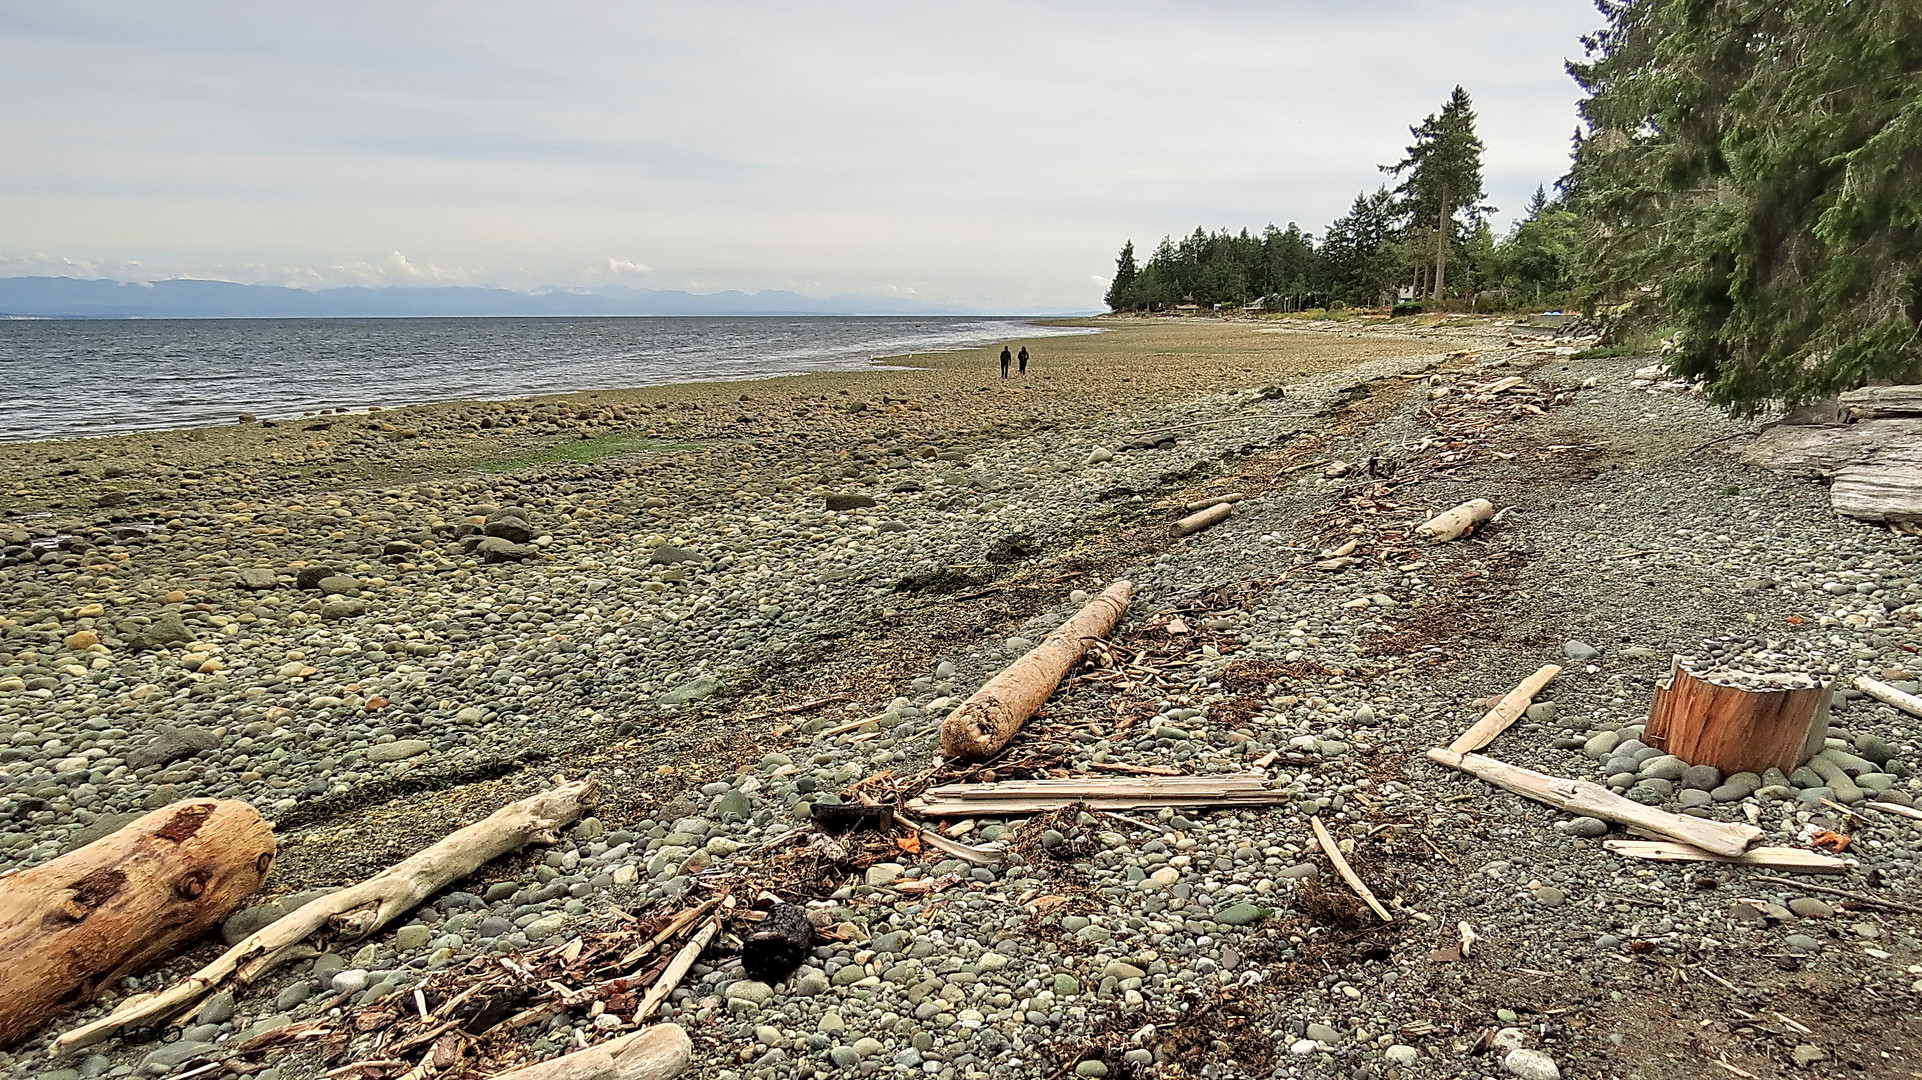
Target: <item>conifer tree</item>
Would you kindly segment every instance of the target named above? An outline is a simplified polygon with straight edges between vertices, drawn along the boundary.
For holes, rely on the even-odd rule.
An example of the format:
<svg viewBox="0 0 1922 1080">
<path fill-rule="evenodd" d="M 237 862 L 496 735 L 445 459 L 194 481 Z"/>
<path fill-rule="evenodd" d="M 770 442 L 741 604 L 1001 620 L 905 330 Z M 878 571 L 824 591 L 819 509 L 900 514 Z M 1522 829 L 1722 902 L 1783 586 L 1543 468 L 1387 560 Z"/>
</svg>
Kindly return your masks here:
<svg viewBox="0 0 1922 1080">
<path fill-rule="evenodd" d="M 1458 227 L 1457 214 L 1465 210 L 1471 226 L 1495 208 L 1480 205 L 1485 196 L 1481 165 L 1483 144 L 1475 134 L 1473 106 L 1465 89 L 1457 85 L 1439 113 L 1428 116 L 1422 124 L 1409 128 L 1416 141 L 1408 147 L 1406 159 L 1383 170 L 1403 177 L 1396 192 L 1411 225 L 1435 228 L 1434 248 L 1435 264 L 1431 290 L 1437 301 L 1444 296 L 1448 247 Z"/>
<path fill-rule="evenodd" d="M 1117 259 L 1115 275 L 1104 300 L 1111 311 L 1136 307 L 1135 284 L 1138 273 L 1132 241 L 1128 240 L 1124 245 Z"/>
</svg>

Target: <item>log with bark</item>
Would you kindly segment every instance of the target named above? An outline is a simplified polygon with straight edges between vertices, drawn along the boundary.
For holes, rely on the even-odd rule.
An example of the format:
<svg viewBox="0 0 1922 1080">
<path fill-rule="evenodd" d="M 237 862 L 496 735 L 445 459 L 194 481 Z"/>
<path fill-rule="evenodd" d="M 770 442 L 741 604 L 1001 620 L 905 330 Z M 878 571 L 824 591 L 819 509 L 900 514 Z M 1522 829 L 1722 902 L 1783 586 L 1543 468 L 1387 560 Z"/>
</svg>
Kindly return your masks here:
<svg viewBox="0 0 1922 1080">
<path fill-rule="evenodd" d="M 1478 498 L 1470 500 L 1430 518 L 1415 529 L 1415 536 L 1434 542 L 1444 542 L 1459 538 L 1476 525 L 1486 522 L 1494 516 L 1495 508 L 1490 500 Z"/>
<path fill-rule="evenodd" d="M 987 760 L 1007 745 L 1025 722 L 1052 694 L 1056 687 L 1093 644 L 1106 636 L 1125 614 L 1134 588 L 1126 579 L 1116 581 L 1022 657 L 987 682 L 942 723 L 941 746 L 943 755 L 973 761 Z"/>
<path fill-rule="evenodd" d="M 364 937 L 408 911 L 439 890 L 467 876 L 492 859 L 532 843 L 557 843 L 559 829 L 577 819 L 598 788 L 591 776 L 509 804 L 482 821 L 466 827 L 367 880 L 308 903 L 242 940 L 203 968 L 160 991 L 131 997 L 106 1017 L 62 1035 L 51 1048 L 54 1056 L 65 1056 L 132 1029 L 159 1025 L 194 1010 L 216 991 L 241 989 L 285 961 L 311 953 L 303 943 L 316 932 L 330 928 L 345 942 Z"/>
<path fill-rule="evenodd" d="M 787 977 L 805 960 L 813 946 L 814 932 L 805 910 L 797 905 L 782 903 L 773 906 L 758 927 L 743 942 L 741 954 L 743 968 L 755 979 L 771 984 Z"/>
<path fill-rule="evenodd" d="M 495 1075 L 491 1080 L 669 1080 L 687 1069 L 691 1061 L 692 1041 L 679 1025 L 664 1023 L 649 1026 L 637 1032 L 538 1063 Z"/>
<path fill-rule="evenodd" d="M 1592 782 L 1554 777 L 1477 754 L 1457 754 L 1444 748 L 1431 748 L 1426 756 L 1431 760 L 1468 773 L 1507 790 L 1574 814 L 1611 820 L 1660 837 L 1676 840 L 1722 855 L 1737 856 L 1759 842 L 1764 834 L 1756 827 L 1670 813 L 1626 799 Z"/>
<path fill-rule="evenodd" d="M 57 1015 L 93 999 L 101 989 L 142 970 L 202 936 L 261 886 L 277 850 L 270 825 L 247 802 L 193 799 L 156 809 L 114 832 L 41 865 L 0 878 L 0 1040 L 0 1046 L 11 1045 Z"/>
<path fill-rule="evenodd" d="M 1677 662 L 1667 683 L 1657 687 L 1642 741 L 1694 765 L 1711 765 L 1728 775 L 1743 772 L 1761 773 L 1772 767 L 1790 773 L 1821 749 L 1827 733 L 1831 690 L 1827 684 L 1787 689 L 1749 688 L 1702 679 Z"/>
</svg>

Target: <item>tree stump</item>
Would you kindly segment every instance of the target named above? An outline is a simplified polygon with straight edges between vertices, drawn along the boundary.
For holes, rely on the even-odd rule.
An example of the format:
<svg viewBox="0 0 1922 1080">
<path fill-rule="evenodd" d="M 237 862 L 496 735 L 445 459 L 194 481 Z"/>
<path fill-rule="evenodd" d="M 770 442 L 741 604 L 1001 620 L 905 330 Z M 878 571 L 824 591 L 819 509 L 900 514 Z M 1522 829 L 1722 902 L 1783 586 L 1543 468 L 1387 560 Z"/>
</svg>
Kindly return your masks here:
<svg viewBox="0 0 1922 1080">
<path fill-rule="evenodd" d="M 1658 686 L 1642 741 L 1694 765 L 1711 765 L 1726 775 L 1741 772 L 1761 773 L 1772 767 L 1790 773 L 1821 749 L 1827 734 L 1831 687 L 1824 679 L 1811 686 L 1774 687 L 1765 685 L 1740 686 L 1699 677 L 1678 661 L 1667 684 Z"/>
<path fill-rule="evenodd" d="M 277 850 L 271 828 L 247 802 L 200 799 L 180 802 L 148 813 L 118 831 L 36 867 L 0 879 L 0 1046 L 10 1045 L 60 1013 L 91 1000 L 104 987 L 141 970 L 206 933 L 262 884 Z"/>
</svg>

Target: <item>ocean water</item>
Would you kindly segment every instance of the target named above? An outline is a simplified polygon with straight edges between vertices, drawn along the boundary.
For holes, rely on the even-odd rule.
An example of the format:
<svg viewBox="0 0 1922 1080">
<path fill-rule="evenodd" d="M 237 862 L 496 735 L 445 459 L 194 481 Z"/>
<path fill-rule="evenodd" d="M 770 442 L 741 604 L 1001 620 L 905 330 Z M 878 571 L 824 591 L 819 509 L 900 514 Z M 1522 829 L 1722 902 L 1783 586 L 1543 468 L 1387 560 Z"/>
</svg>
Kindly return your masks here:
<svg viewBox="0 0 1922 1080">
<path fill-rule="evenodd" d="M 597 318 L 186 320 L 0 320 L 0 441 L 81 437 L 232 422 L 242 412 L 265 418 L 297 416 L 309 410 L 400 406 L 446 400 L 491 399 L 702 380 L 734 380 L 803 372 L 864 367 L 876 358 L 955 350 L 1010 339 L 1088 333 L 1084 329 L 1039 326 L 1018 320 L 965 317 L 651 317 Z"/>
</svg>

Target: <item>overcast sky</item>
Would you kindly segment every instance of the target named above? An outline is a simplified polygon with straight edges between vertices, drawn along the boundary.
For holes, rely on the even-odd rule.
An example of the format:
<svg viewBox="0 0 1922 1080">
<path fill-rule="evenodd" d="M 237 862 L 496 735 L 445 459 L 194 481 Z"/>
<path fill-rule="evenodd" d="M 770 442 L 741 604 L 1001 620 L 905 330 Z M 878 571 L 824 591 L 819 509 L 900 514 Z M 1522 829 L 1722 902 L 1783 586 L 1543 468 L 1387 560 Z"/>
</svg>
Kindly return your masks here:
<svg viewBox="0 0 1922 1080">
<path fill-rule="evenodd" d="M 1296 221 L 1316 233 L 1402 153 L 1408 131 L 1460 82 L 1474 95 L 1498 225 L 1565 168 L 1576 92 L 1561 67 L 1598 19 L 1590 0 L 1271 0 L 1267 2 L 774 3 L 328 1 L 321 4 L 0 0 L 0 275 L 45 273 L 141 280 L 185 275 L 296 285 L 462 283 L 527 288 L 603 285 L 901 295 L 936 303 L 1021 312 L 1095 309 L 1123 239 L 1149 249 L 1163 234 Z"/>
</svg>

